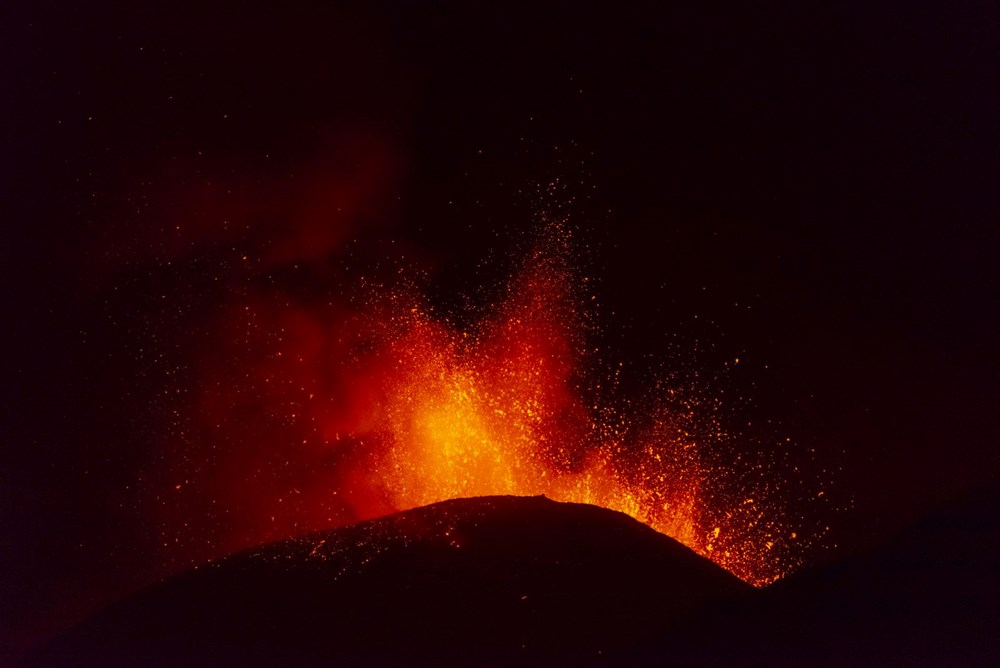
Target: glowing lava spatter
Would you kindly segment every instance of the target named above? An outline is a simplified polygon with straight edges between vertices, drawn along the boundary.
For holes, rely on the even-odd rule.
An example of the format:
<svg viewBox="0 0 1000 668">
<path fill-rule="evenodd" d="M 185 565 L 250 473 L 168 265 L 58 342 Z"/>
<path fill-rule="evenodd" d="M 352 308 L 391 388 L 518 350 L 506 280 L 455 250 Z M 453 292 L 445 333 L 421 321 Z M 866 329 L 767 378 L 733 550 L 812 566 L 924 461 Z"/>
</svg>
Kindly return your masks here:
<svg viewBox="0 0 1000 668">
<path fill-rule="evenodd" d="M 642 421 L 625 409 L 600 404 L 600 397 L 616 382 L 613 374 L 600 375 L 600 365 L 586 345 L 583 283 L 566 260 L 565 229 L 554 225 L 510 284 L 502 303 L 472 327 L 462 328 L 435 317 L 413 292 L 397 292 L 383 299 L 365 351 L 351 355 L 352 377 L 364 380 L 348 410 L 329 412 L 322 421 L 326 439 L 367 442 L 367 454 L 354 474 L 353 487 L 374 491 L 390 509 L 403 510 L 450 498 L 505 494 L 546 496 L 555 500 L 592 504 L 624 512 L 683 543 L 751 583 L 762 585 L 780 577 L 788 565 L 775 562 L 767 553 L 784 530 L 777 518 L 745 518 L 756 504 L 745 498 L 734 508 L 710 508 L 704 489 L 718 473 L 702 463 L 695 432 L 716 433 L 720 430 L 710 409 L 698 413 L 697 401 L 689 400 L 681 410 L 667 402 L 646 408 Z M 360 515 L 378 514 L 361 507 Z"/>
<path fill-rule="evenodd" d="M 656 443 L 662 466 L 659 489 L 629 479 L 626 457 L 627 424 L 606 408 L 588 404 L 578 384 L 585 353 L 576 328 L 571 275 L 558 258 L 536 251 L 524 273 L 514 281 L 506 302 L 472 332 L 451 328 L 417 307 L 395 324 L 398 336 L 389 338 L 380 354 L 389 357 L 380 397 L 371 407 L 372 432 L 384 435 L 387 445 L 372 472 L 398 508 L 411 508 L 444 499 L 494 494 L 543 495 L 559 500 L 594 504 L 626 512 L 689 544 L 697 543 L 697 530 L 692 518 L 699 483 L 691 470 L 670 470 L 689 444 L 673 441 Z M 684 463 L 694 465 L 693 456 Z"/>
<path fill-rule="evenodd" d="M 618 384 L 622 365 L 609 363 L 592 345 L 600 322 L 593 307 L 593 286 L 574 267 L 570 228 L 550 223 L 498 297 L 479 309 L 460 312 L 461 324 L 436 312 L 418 289 L 395 273 L 389 286 L 378 286 L 348 269 L 348 286 L 306 295 L 283 291 L 271 283 L 247 289 L 211 320 L 210 335 L 190 369 L 193 381 L 166 392 L 165 410 L 177 423 L 165 437 L 162 460 L 150 467 L 149 497 L 161 515 L 159 547 L 169 559 L 197 563 L 257 544 L 350 523 L 451 498 L 490 495 L 544 495 L 559 501 L 587 503 L 621 511 L 680 541 L 753 585 L 768 584 L 796 568 L 817 534 L 792 511 L 789 485 L 799 473 L 778 466 L 777 456 L 727 432 L 720 402 L 694 375 L 683 383 L 650 378 L 645 397 L 627 397 Z"/>
</svg>

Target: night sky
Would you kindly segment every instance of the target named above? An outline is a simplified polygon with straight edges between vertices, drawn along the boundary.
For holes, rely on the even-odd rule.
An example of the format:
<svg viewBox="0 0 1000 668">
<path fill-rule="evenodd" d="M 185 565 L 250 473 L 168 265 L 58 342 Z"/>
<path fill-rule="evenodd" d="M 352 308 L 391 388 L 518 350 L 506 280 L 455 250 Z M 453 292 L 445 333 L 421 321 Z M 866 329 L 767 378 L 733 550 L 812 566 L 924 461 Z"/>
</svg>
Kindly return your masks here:
<svg viewBox="0 0 1000 668">
<path fill-rule="evenodd" d="M 544 7 L 458 2 L 303 3 L 293 9 L 256 3 L 7 3 L 0 11 L 0 313 L 4 313 L 0 430 L 0 643 L 22 647 L 135 588 L 232 549 L 323 524 L 301 507 L 264 532 L 254 525 L 284 488 L 302 487 L 338 462 L 314 453 L 272 479 L 258 479 L 278 446 L 261 433 L 249 452 L 237 448 L 249 435 L 227 430 L 213 451 L 202 396 L 209 381 L 223 395 L 245 391 L 256 345 L 276 335 L 265 318 L 251 329 L 261 340 L 231 336 L 241 304 L 344 305 L 361 275 L 383 282 L 404 266 L 419 276 L 435 308 L 461 321 L 467 302 L 488 302 L 548 207 L 569 216 L 581 242 L 581 272 L 595 277 L 599 321 L 596 343 L 622 365 L 622 393 L 648 390 L 650 367 L 694 373 L 725 406 L 721 419 L 785 476 L 792 467 L 828 500 L 802 511 L 809 527 L 829 527 L 809 563 L 827 561 L 879 544 L 935 507 L 994 478 L 998 470 L 998 244 L 1000 212 L 1000 12 L 993 3 L 662 3 L 656 10 L 616 3 L 545 2 Z M 195 471 L 203 487 L 243 485 L 232 513 L 206 514 L 202 498 L 174 497 Z M 352 517 L 332 500 L 321 512 L 332 525 Z"/>
</svg>

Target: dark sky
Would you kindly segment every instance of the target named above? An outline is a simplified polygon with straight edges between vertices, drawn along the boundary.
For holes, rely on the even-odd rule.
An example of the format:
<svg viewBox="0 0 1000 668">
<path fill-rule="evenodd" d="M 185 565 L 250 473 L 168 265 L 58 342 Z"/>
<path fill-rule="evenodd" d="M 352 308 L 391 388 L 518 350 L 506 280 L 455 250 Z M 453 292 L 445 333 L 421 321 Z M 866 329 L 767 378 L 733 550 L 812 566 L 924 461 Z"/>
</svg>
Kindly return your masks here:
<svg viewBox="0 0 1000 668">
<path fill-rule="evenodd" d="M 294 9 L 251 3 L 5 3 L 0 12 L 0 310 L 4 317 L 0 427 L 0 612 L 6 641 L 21 643 L 182 564 L 157 552 L 157 521 L 137 500 L 166 440 L 155 435 L 170 392 L 190 390 L 191 365 L 247 254 L 263 267 L 244 279 L 302 297 L 337 279 L 348 246 L 371 268 L 389 243 L 397 244 L 429 274 L 443 309 L 474 281 L 500 280 L 507 258 L 532 226 L 533 186 L 561 178 L 601 292 L 604 343 L 627 365 L 623 384 L 641 387 L 648 358 L 682 358 L 709 374 L 737 356 L 742 363 L 723 380 L 727 393 L 753 399 L 732 414 L 758 441 L 788 435 L 831 489 L 831 557 L 878 543 L 937 504 L 996 475 L 998 468 L 998 235 L 1000 215 L 1000 12 L 994 3 L 799 2 L 657 4 L 656 10 L 623 3 L 544 2 L 544 7 L 461 2 L 303 3 Z M 340 212 L 330 233 L 323 223 L 331 210 Z"/>
</svg>

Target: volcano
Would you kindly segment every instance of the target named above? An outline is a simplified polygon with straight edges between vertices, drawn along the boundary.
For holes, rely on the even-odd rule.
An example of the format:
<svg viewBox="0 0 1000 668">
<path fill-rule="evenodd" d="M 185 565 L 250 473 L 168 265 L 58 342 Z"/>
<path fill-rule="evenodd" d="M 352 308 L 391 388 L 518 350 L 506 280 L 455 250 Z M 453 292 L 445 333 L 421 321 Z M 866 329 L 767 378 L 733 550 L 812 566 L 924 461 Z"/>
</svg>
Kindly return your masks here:
<svg viewBox="0 0 1000 668">
<path fill-rule="evenodd" d="M 294 538 L 248 550 L 169 579 L 114 606 L 52 642 L 27 663 L 32 666 L 369 665 L 663 665 L 853 666 L 857 665 L 996 665 L 999 656 L 994 630 L 1000 622 L 1000 583 L 995 566 L 999 532 L 1000 482 L 995 482 L 946 506 L 877 549 L 803 571 L 761 590 L 754 588 L 674 540 L 621 513 L 589 505 L 555 502 L 544 497 L 495 496 L 450 500 L 341 528 Z"/>
<path fill-rule="evenodd" d="M 451 500 L 346 527 L 295 538 L 252 549 L 174 577 L 111 608 L 49 645 L 30 665 L 212 665 L 417 664 L 593 661 L 651 639 L 719 601 L 742 599 L 753 588 L 686 547 L 623 514 L 589 505 L 555 502 L 543 497 L 505 497 Z"/>
</svg>

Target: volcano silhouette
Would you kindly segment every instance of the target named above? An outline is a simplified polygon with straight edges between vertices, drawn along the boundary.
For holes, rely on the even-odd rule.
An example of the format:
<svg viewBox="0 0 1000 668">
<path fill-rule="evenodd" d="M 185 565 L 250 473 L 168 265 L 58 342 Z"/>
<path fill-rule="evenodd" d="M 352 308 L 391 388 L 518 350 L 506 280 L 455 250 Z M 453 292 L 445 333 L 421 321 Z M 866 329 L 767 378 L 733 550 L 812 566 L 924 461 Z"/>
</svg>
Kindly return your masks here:
<svg viewBox="0 0 1000 668">
<path fill-rule="evenodd" d="M 485 497 L 447 501 L 383 518 L 249 550 L 175 577 L 112 607 L 50 645 L 32 661 L 32 665 L 206 665 L 423 664 L 593 661 L 651 638 L 716 601 L 738 599 L 753 588 L 677 542 L 620 513 L 588 505 L 559 503 L 540 497 Z"/>
<path fill-rule="evenodd" d="M 764 666 L 786 668 L 802 666 L 1000 666 L 1000 574 L 997 557 L 1000 552 L 1000 479 L 995 479 L 938 508 L 876 548 L 796 573 L 750 596 L 731 599 L 670 627 L 649 645 L 617 658 L 616 665 L 662 665 L 665 661 L 684 666 Z"/>
</svg>

